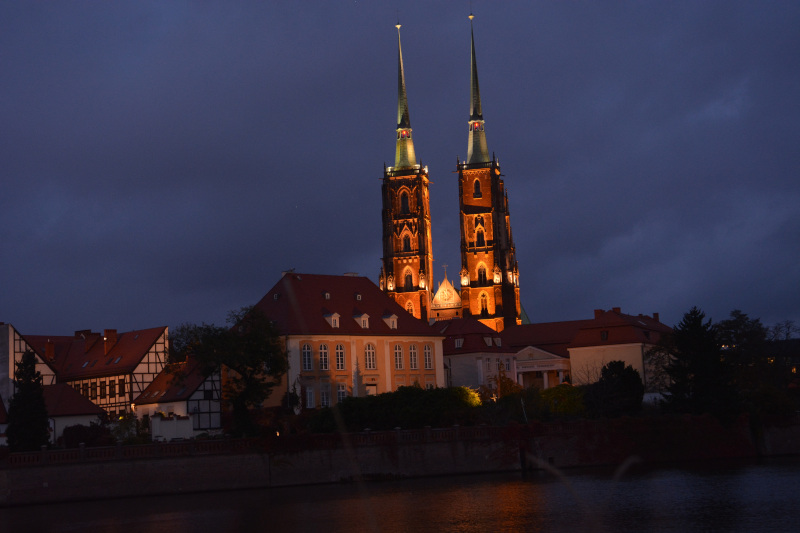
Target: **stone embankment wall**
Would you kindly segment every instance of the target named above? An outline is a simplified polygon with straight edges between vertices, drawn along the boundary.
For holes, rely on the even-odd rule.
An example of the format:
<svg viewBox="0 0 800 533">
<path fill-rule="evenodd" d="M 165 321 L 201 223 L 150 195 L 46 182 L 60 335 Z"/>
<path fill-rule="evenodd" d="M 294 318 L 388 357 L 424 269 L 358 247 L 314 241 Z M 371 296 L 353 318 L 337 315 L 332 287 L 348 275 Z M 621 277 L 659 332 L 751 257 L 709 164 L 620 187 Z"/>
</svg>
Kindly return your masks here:
<svg viewBox="0 0 800 533">
<path fill-rule="evenodd" d="M 349 481 L 510 471 L 553 466 L 560 468 L 621 464 L 633 458 L 645 463 L 672 462 L 794 454 L 800 453 L 800 422 L 776 424 L 754 431 L 746 417 L 725 426 L 710 417 L 660 417 L 525 425 L 504 427 L 472 427 L 275 438 L 267 441 L 206 441 L 17 454 L 9 455 L 0 471 L 0 506 L 75 500 L 270 487 Z"/>
</svg>

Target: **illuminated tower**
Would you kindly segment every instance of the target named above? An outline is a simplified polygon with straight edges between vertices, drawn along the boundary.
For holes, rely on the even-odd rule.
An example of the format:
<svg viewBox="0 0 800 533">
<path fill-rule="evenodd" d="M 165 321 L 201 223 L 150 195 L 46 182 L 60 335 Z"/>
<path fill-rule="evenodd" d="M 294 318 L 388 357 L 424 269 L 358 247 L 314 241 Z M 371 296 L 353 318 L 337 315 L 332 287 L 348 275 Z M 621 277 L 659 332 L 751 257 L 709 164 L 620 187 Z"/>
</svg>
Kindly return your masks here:
<svg viewBox="0 0 800 533">
<path fill-rule="evenodd" d="M 461 268 L 460 276 L 463 317 L 473 316 L 491 328 L 501 332 L 506 326 L 521 323 L 518 278 L 518 270 L 509 217 L 508 200 L 501 174 L 499 163 L 493 155 L 489 158 L 481 106 L 472 23 L 473 15 L 470 15 L 471 33 L 471 96 L 467 161 L 457 165 L 459 180 L 461 245 Z"/>
<path fill-rule="evenodd" d="M 383 255 L 379 283 L 380 287 L 391 296 L 404 308 L 416 317 L 427 320 L 429 315 L 431 277 L 433 265 L 429 197 L 429 181 L 427 168 L 417 164 L 414 148 L 406 93 L 400 36 L 400 27 L 398 23 L 398 100 L 395 163 L 393 167 L 385 167 L 382 188 Z"/>
</svg>

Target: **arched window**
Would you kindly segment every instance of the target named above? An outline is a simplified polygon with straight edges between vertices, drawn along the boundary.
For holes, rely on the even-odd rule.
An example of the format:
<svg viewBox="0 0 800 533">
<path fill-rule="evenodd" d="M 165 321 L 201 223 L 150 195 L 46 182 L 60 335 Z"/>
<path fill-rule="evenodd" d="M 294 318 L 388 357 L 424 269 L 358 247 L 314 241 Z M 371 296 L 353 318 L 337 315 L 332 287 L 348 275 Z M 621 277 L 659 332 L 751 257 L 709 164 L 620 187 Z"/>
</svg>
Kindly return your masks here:
<svg viewBox="0 0 800 533">
<path fill-rule="evenodd" d="M 304 344 L 302 347 L 302 365 L 304 371 L 308 371 L 312 370 L 312 350 L 310 344 Z"/>
<path fill-rule="evenodd" d="M 405 290 L 409 291 L 413 290 L 413 277 L 410 271 L 406 271 L 405 276 L 405 281 L 404 286 Z"/>
<path fill-rule="evenodd" d="M 403 192 L 400 197 L 401 211 L 402 214 L 408 214 L 410 213 L 409 202 L 409 198 L 407 193 Z"/>
<path fill-rule="evenodd" d="M 412 302 L 410 300 L 406 305 L 406 310 L 409 314 L 414 315 L 414 307 Z"/>
<path fill-rule="evenodd" d="M 476 247 L 484 247 L 485 245 L 485 240 L 484 233 L 482 229 L 479 229 L 476 233 Z"/>
<path fill-rule="evenodd" d="M 487 315 L 488 313 L 488 297 L 485 292 L 480 295 L 480 300 L 481 314 L 483 315 Z"/>
<path fill-rule="evenodd" d="M 480 266 L 478 270 L 478 284 L 481 285 L 486 285 L 487 283 L 487 275 L 485 267 L 481 266 Z"/>
<path fill-rule="evenodd" d="M 365 368 L 368 370 L 376 370 L 376 360 L 375 347 L 371 344 L 367 344 L 365 348 Z"/>
<path fill-rule="evenodd" d="M 411 252 L 411 240 L 409 236 L 405 235 L 403 238 L 403 252 Z"/>
<path fill-rule="evenodd" d="M 320 370 L 329 370 L 328 348 L 326 344 L 321 344 L 319 350 L 319 366 Z"/>
<path fill-rule="evenodd" d="M 345 352 L 343 344 L 337 344 L 335 352 L 336 362 L 336 370 L 345 370 Z"/>
<path fill-rule="evenodd" d="M 474 182 L 474 188 L 473 197 L 476 198 L 481 198 L 482 196 L 480 182 L 477 178 Z"/>
<path fill-rule="evenodd" d="M 396 370 L 403 370 L 403 355 L 402 346 L 397 343 L 394 347 L 394 351 L 395 367 Z"/>
</svg>

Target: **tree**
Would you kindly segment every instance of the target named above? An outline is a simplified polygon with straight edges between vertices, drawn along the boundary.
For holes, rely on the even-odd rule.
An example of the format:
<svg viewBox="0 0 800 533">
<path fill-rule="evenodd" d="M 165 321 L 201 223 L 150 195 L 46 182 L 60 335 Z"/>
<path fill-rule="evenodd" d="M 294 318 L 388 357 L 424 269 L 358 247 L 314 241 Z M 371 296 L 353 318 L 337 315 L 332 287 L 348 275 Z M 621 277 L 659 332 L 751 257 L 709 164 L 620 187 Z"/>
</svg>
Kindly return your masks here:
<svg viewBox="0 0 800 533">
<path fill-rule="evenodd" d="M 199 326 L 187 324 L 179 326 L 170 340 L 172 361 L 179 361 L 188 356 L 195 356 L 208 372 L 222 368 L 226 369 L 223 393 L 223 401 L 231 408 L 233 419 L 232 432 L 237 435 L 253 435 L 258 432 L 251 410 L 260 407 L 271 394 L 274 387 L 280 383 L 288 368 L 288 360 L 277 329 L 263 313 L 252 307 L 229 313 L 228 322 L 231 327 L 226 328 L 205 324 Z"/>
<path fill-rule="evenodd" d="M 49 422 L 43 392 L 42 376 L 36 369 L 36 357 L 34 352 L 27 350 L 16 364 L 15 377 L 15 394 L 11 397 L 8 419 L 7 437 L 9 448 L 13 451 L 34 451 L 49 443 Z"/>
<path fill-rule="evenodd" d="M 586 386 L 584 401 L 588 415 L 611 418 L 638 413 L 641 409 L 644 392 L 644 387 L 639 372 L 630 365 L 626 366 L 623 361 L 611 361 L 602 367 L 600 377 L 596 382 Z"/>
<path fill-rule="evenodd" d="M 659 347 L 671 355 L 666 367 L 666 372 L 671 381 L 668 387 L 667 405 L 677 412 L 710 413 L 720 416 L 729 415 L 739 410 L 739 400 L 732 383 L 732 367 L 729 361 L 722 357 L 721 349 L 716 332 L 710 320 L 705 321 L 705 313 L 696 307 L 692 308 L 670 334 L 662 337 Z"/>
</svg>

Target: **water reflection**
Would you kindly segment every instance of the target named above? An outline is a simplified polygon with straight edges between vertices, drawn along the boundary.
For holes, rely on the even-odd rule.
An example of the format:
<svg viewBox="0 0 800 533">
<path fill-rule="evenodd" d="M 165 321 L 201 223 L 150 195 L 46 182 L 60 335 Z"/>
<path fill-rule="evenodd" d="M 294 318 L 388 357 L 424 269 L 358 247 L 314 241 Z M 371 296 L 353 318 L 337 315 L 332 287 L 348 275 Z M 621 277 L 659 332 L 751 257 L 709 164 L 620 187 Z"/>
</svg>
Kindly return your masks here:
<svg viewBox="0 0 800 533">
<path fill-rule="evenodd" d="M 392 481 L 363 484 L 332 485 L 171 496 L 155 496 L 120 500 L 36 506 L 0 510 L 2 531 L 43 532 L 118 532 L 179 533 L 243 531 L 452 531 L 456 532 L 499 531 L 789 531 L 795 528 L 795 508 L 800 501 L 796 491 L 800 460 L 785 460 L 771 463 L 686 469 L 630 470 L 615 482 L 611 470 L 568 472 L 562 480 L 544 471 L 525 477 L 515 474 Z"/>
</svg>

